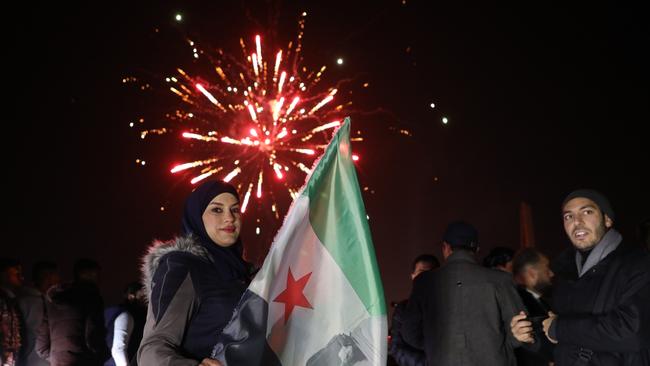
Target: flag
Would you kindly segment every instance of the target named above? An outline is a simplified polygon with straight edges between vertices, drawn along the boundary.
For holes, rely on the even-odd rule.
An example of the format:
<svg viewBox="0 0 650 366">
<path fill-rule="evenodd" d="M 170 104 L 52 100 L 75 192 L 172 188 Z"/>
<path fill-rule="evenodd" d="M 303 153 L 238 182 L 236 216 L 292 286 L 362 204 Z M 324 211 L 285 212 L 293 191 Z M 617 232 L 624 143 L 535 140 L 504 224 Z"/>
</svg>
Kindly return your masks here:
<svg viewBox="0 0 650 366">
<path fill-rule="evenodd" d="M 245 292 L 213 350 L 212 357 L 229 366 L 249 365 L 318 366 L 347 365 L 386 365 L 387 331 L 386 307 L 366 214 L 352 159 L 349 134 L 351 121 L 347 117 L 344 124 L 338 129 L 292 205 L 261 268 Z"/>
</svg>

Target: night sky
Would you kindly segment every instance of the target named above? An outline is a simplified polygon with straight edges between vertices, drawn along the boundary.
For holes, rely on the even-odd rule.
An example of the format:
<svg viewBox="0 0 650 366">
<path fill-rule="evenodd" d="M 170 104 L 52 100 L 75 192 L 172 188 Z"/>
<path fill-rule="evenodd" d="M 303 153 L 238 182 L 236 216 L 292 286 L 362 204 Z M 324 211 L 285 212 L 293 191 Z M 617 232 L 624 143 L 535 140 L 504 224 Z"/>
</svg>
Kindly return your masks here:
<svg viewBox="0 0 650 366">
<path fill-rule="evenodd" d="M 138 277 L 138 260 L 152 239 L 169 239 L 178 232 L 183 200 L 191 188 L 188 182 L 167 172 L 178 155 L 172 138 L 141 141 L 137 132 L 127 125 L 139 116 L 164 112 L 167 99 L 123 86 L 122 77 L 133 76 L 149 81 L 158 81 L 191 61 L 182 40 L 184 34 L 236 53 L 240 36 L 251 41 L 255 34 L 273 34 L 284 44 L 295 37 L 300 13 L 308 11 L 303 49 L 306 65 L 316 68 L 327 64 L 329 81 L 351 77 L 370 86 L 351 95 L 353 127 L 363 128 L 368 139 L 355 147 L 362 157 L 357 167 L 360 184 L 370 188 L 364 195 L 387 301 L 399 300 L 409 295 L 411 259 L 426 251 L 441 257 L 439 242 L 447 222 L 461 218 L 473 223 L 479 230 L 482 257 L 495 245 L 519 247 L 519 208 L 522 201 L 531 205 L 537 247 L 553 257 L 569 245 L 561 225 L 559 207 L 564 196 L 573 189 L 591 186 L 608 195 L 618 216 L 616 225 L 627 239 L 636 240 L 636 224 L 650 213 L 648 133 L 642 133 L 650 120 L 647 19 L 640 8 L 591 4 L 587 7 L 555 7 L 545 4 L 498 7 L 397 0 L 380 2 L 249 2 L 215 1 L 67 3 L 28 4 L 4 17 L 12 52 L 6 52 L 5 89 L 14 120 L 4 120 L 4 180 L 10 205 L 2 254 L 18 258 L 29 272 L 34 260 L 56 260 L 65 278 L 70 278 L 72 262 L 79 257 L 96 258 L 103 267 L 102 290 L 108 303 L 118 300 L 122 286 Z M 248 252 L 259 265 L 269 242 L 246 232 L 244 237 Z M 395 132 L 401 128 L 411 131 L 411 138 Z M 137 157 L 147 160 L 145 168 L 134 163 Z M 184 14 L 182 24 L 173 20 L 176 13 Z"/>
</svg>

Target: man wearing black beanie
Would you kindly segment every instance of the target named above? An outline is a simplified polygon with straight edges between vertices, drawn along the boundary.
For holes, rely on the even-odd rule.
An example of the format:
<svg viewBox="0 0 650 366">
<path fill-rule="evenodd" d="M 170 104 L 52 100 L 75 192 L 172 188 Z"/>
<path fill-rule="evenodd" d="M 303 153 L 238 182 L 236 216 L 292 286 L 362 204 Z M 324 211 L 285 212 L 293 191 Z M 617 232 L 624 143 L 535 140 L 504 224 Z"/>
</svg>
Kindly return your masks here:
<svg viewBox="0 0 650 366">
<path fill-rule="evenodd" d="M 638 246 L 630 246 L 623 242 L 622 236 L 614 227 L 614 211 L 608 199 L 600 192 L 588 189 L 572 191 L 564 200 L 562 206 L 562 217 L 564 229 L 573 246 L 560 255 L 554 265 L 557 283 L 553 296 L 553 307 L 558 314 L 551 313 L 543 323 L 543 332 L 550 341 L 557 344 L 554 352 L 555 366 L 618 365 L 650 365 L 650 256 Z M 520 342 L 537 343 L 524 313 L 512 318 L 511 328 L 514 335 Z"/>
</svg>

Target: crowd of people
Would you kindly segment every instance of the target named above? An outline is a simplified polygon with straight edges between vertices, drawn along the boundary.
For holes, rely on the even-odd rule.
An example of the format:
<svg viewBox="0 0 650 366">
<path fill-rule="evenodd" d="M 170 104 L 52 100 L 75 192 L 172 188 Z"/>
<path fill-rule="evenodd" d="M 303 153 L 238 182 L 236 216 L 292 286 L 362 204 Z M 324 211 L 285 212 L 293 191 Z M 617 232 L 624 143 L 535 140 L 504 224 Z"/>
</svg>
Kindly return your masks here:
<svg viewBox="0 0 650 366">
<path fill-rule="evenodd" d="M 447 228 L 442 239 L 441 249 L 444 261 L 442 266 L 429 265 L 427 271 L 417 271 L 419 256 L 413 264 L 413 288 L 409 299 L 395 306 L 391 328 L 390 361 L 398 366 L 432 365 L 530 365 L 538 366 L 650 365 L 650 244 L 647 220 L 640 225 L 643 244 L 626 241 L 614 227 L 615 217 L 613 207 L 604 195 L 594 190 L 581 189 L 570 193 L 562 203 L 561 218 L 567 236 L 572 245 L 551 262 L 547 255 L 534 248 L 525 248 L 518 251 L 503 247 L 493 248 L 480 265 L 477 257 L 479 249 L 478 230 L 472 225 L 464 221 L 453 222 Z"/>
<path fill-rule="evenodd" d="M 0 313 L 2 320 L 0 332 L 2 365 L 44 366 L 49 365 L 127 365 L 138 348 L 145 320 L 146 303 L 141 282 L 135 282 L 126 286 L 122 303 L 105 308 L 97 284 L 101 269 L 96 261 L 85 258 L 77 260 L 74 265 L 72 282 L 63 283 L 56 263 L 45 261 L 33 265 L 31 286 L 25 285 L 20 262 L 4 258 L 0 260 Z"/>
<path fill-rule="evenodd" d="M 567 366 L 607 365 L 650 365 L 650 262 L 648 232 L 644 232 L 645 246 L 629 242 L 614 228 L 615 216 L 612 205 L 601 193 L 591 190 L 577 190 L 567 196 L 562 206 L 561 217 L 565 231 L 572 245 L 552 261 L 535 247 L 516 251 L 506 247 L 496 247 L 479 263 L 479 231 L 469 223 L 460 220 L 449 224 L 441 240 L 442 263 L 432 254 L 419 255 L 412 263 L 412 291 L 409 298 L 394 305 L 388 346 L 390 363 L 402 366 L 427 365 L 548 365 Z M 105 307 L 97 285 L 101 268 L 95 260 L 81 258 L 75 262 L 72 283 L 62 283 L 56 263 L 40 262 L 33 266 L 31 286 L 24 286 L 21 263 L 7 258 L 0 258 L 0 359 L 3 365 L 187 365 L 220 366 L 218 361 L 210 358 L 215 340 L 225 327 L 254 273 L 254 267 L 242 258 L 240 200 L 235 187 L 221 181 L 208 181 L 196 188 L 186 200 L 181 235 L 167 242 L 155 242 L 145 254 L 142 267 L 143 281 L 127 284 L 122 304 Z"/>
</svg>

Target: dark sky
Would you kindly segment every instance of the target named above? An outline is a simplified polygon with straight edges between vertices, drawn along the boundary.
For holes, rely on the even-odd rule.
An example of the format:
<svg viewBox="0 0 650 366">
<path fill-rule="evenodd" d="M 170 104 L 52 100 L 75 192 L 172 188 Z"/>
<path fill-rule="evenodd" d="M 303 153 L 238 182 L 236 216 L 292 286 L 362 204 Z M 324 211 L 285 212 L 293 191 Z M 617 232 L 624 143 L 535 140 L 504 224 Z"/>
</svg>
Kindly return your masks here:
<svg viewBox="0 0 650 366">
<path fill-rule="evenodd" d="M 139 258 L 153 238 L 169 239 L 178 231 L 182 201 L 190 189 L 188 183 L 166 172 L 174 153 L 172 144 L 159 140 L 143 144 L 128 123 L 140 115 L 165 110 L 164 100 L 131 91 L 120 82 L 127 75 L 157 81 L 188 60 L 181 34 L 188 34 L 216 46 L 237 51 L 238 38 L 274 32 L 280 40 L 293 39 L 300 12 L 307 11 L 304 53 L 308 67 L 329 66 L 331 80 L 353 77 L 371 84 L 365 92 L 352 95 L 354 103 L 353 124 L 366 130 L 369 139 L 356 147 L 363 157 L 357 169 L 361 184 L 375 191 L 364 195 L 388 302 L 408 295 L 411 259 L 425 251 L 440 256 L 439 241 L 448 221 L 463 218 L 479 228 L 483 256 L 495 245 L 519 247 L 519 205 L 523 200 L 531 205 L 537 246 L 553 256 L 568 245 L 561 226 L 558 208 L 565 194 L 578 187 L 592 187 L 602 191 L 612 200 L 624 238 L 635 239 L 637 222 L 649 215 L 650 197 L 646 171 L 649 163 L 647 124 L 650 120 L 647 22 L 640 8 L 605 5 L 569 8 L 545 4 L 498 7 L 397 0 L 381 2 L 249 2 L 215 1 L 68 3 L 28 4 L 6 16 L 11 52 L 5 53 L 11 64 L 4 69 L 14 120 L 6 122 L 3 154 L 9 162 L 4 177 L 11 206 L 2 254 L 19 258 L 29 270 L 34 260 L 56 260 L 67 278 L 75 257 L 95 257 L 104 268 L 102 289 L 109 302 L 116 301 L 122 285 L 136 278 Z M 250 253 L 263 253 L 270 243 L 245 235 Z M 391 132 L 393 127 L 410 129 L 412 138 Z M 139 168 L 133 160 L 143 156 L 150 164 Z M 186 17 L 181 25 L 172 20 L 177 11 Z M 337 56 L 346 59 L 342 68 L 334 64 Z M 446 126 L 440 122 L 443 115 L 451 120 Z"/>
</svg>

